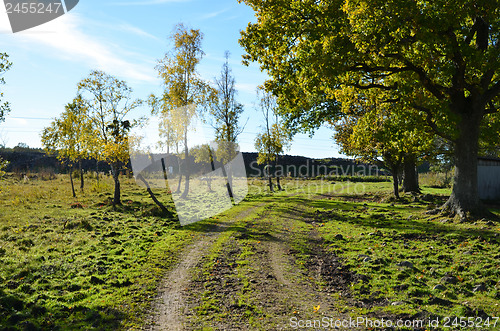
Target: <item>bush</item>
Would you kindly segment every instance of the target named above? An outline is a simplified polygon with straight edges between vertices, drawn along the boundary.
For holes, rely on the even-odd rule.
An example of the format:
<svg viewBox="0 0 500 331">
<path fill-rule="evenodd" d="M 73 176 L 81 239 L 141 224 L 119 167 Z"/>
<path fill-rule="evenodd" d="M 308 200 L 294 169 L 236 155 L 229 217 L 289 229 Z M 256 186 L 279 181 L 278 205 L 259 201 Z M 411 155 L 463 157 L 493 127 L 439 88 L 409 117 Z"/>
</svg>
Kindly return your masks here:
<svg viewBox="0 0 500 331">
<path fill-rule="evenodd" d="M 451 188 L 453 180 L 453 172 L 444 173 L 438 172 L 428 172 L 430 173 L 421 174 L 419 180 L 422 186 L 425 186 L 433 188 Z"/>
<path fill-rule="evenodd" d="M 43 168 L 39 170 L 38 174 L 40 179 L 45 181 L 46 180 L 53 180 L 57 178 L 55 174 L 55 172 L 54 168 Z"/>
<path fill-rule="evenodd" d="M 6 172 L 5 171 L 7 167 L 9 164 L 9 162 L 0 157 L 0 178 L 3 178 Z"/>
<path fill-rule="evenodd" d="M 72 171 L 72 177 L 76 179 L 79 179 L 80 177 L 80 170 L 76 169 Z"/>
</svg>

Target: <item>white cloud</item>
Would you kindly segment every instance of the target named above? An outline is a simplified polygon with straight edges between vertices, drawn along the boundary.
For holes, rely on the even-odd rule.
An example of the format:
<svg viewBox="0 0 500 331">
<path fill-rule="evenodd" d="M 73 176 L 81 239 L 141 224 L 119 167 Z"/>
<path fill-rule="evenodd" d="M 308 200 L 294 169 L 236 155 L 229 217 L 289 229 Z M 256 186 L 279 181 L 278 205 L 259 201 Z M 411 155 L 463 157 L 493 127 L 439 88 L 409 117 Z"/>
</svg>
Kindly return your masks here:
<svg viewBox="0 0 500 331">
<path fill-rule="evenodd" d="M 3 9 L 0 5 L 1 10 L 0 8 L 0 33 L 12 33 L 11 27 L 9 21 L 6 11 L 2 10 Z"/>
<path fill-rule="evenodd" d="M 85 64 L 92 68 L 99 69 L 124 79 L 142 82 L 157 82 L 156 74 L 150 64 L 145 63 L 144 59 L 138 54 L 133 58 L 127 58 L 122 55 L 131 53 L 120 48 L 120 46 L 85 33 L 84 29 L 90 24 L 75 13 L 69 13 L 52 21 L 34 28 L 12 35 L 12 41 L 30 45 L 30 49 L 37 49 L 37 53 L 44 53 L 54 57 L 59 57 L 69 61 L 74 61 Z M 147 33 L 130 25 L 123 24 L 120 30 L 125 30 L 138 34 L 146 35 Z M 1 30 L 4 25 L 0 25 Z"/>
<path fill-rule="evenodd" d="M 123 32 L 129 32 L 134 34 L 138 36 L 145 37 L 158 41 L 161 41 L 161 39 L 139 28 L 134 26 L 127 23 L 123 23 L 119 25 L 118 24 L 117 29 Z"/>
<path fill-rule="evenodd" d="M 202 16 L 202 19 L 207 19 L 214 18 L 230 10 L 230 8 L 227 8 L 222 10 L 209 13 Z"/>
<path fill-rule="evenodd" d="M 237 91 L 240 91 L 244 93 L 255 94 L 258 86 L 260 85 L 256 83 L 238 83 L 238 81 L 235 85 Z"/>
</svg>

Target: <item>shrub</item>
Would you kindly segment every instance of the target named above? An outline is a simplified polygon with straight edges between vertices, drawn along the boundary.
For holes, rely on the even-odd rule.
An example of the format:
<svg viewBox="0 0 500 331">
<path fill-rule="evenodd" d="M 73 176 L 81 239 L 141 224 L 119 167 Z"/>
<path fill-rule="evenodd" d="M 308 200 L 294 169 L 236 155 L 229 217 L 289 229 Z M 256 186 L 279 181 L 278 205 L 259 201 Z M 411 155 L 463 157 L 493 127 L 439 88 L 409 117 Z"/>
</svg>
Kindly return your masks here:
<svg viewBox="0 0 500 331">
<path fill-rule="evenodd" d="M 3 178 L 6 172 L 5 172 L 7 167 L 9 164 L 9 162 L 0 157 L 0 178 Z"/>
</svg>

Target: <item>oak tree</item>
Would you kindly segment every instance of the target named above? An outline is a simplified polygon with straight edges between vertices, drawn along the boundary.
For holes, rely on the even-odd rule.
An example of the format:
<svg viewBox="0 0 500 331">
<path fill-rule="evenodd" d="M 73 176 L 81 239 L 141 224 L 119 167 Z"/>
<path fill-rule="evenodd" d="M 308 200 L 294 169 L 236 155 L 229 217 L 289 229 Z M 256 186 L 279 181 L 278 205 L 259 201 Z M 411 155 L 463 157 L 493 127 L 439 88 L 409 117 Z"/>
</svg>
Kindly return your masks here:
<svg viewBox="0 0 500 331">
<path fill-rule="evenodd" d="M 258 61 L 271 77 L 265 86 L 279 96 L 291 121 L 301 122 L 317 119 L 319 114 L 335 117 L 337 112 L 335 92 L 348 87 L 361 92 L 366 90 L 393 91 L 393 101 L 403 103 L 417 116 L 424 116 L 430 130 L 452 143 L 454 149 L 455 171 L 452 194 L 441 210 L 465 218 L 469 214 L 482 214 L 484 210 L 479 199 L 477 181 L 478 142 L 483 122 L 490 120 L 488 113 L 497 116 L 500 103 L 500 46 L 500 7 L 498 1 L 392 0 L 336 0 L 332 1 L 296 0 L 243 0 L 255 10 L 258 19 L 256 23 L 250 23 L 242 35 L 241 42 L 248 54 L 246 60 Z"/>
</svg>

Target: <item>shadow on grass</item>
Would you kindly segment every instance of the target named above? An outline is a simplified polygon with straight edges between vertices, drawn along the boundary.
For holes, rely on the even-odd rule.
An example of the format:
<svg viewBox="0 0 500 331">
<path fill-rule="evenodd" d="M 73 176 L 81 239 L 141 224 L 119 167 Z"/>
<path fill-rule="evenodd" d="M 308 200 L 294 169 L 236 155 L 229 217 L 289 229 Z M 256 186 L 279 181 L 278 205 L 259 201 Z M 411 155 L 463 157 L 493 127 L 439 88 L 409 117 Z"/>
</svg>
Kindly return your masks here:
<svg viewBox="0 0 500 331">
<path fill-rule="evenodd" d="M 454 234 L 454 239 L 463 240 L 473 237 L 479 237 L 484 240 L 492 242 L 497 242 L 495 238 L 496 232 L 491 229 L 481 229 L 470 226 L 468 229 L 464 224 L 448 223 L 440 223 L 438 219 L 431 221 L 427 219 L 422 219 L 423 215 L 418 214 L 426 205 L 410 207 L 406 205 L 382 206 L 364 206 L 359 203 L 336 201 L 310 201 L 308 205 L 319 210 L 326 210 L 319 213 L 318 222 L 328 222 L 328 219 L 333 219 L 337 221 L 346 222 L 356 225 L 378 229 L 393 230 L 406 234 L 404 238 L 409 239 L 418 235 L 419 239 L 439 234 L 441 235 Z M 401 218 L 396 215 L 390 215 L 391 212 L 407 213 L 410 217 L 406 219 Z M 359 213 L 358 216 L 349 215 L 348 211 Z M 370 211 L 368 207 L 375 209 Z"/>
<path fill-rule="evenodd" d="M 33 301 L 21 298 L 18 294 L 6 294 L 4 290 L 0 289 L 0 329 L 5 331 L 12 330 L 62 330 L 79 329 L 84 330 L 88 329 L 111 330 L 120 329 L 121 321 L 126 318 L 127 314 L 114 308 L 105 306 L 94 308 L 79 305 L 73 306 L 69 306 L 61 304 L 49 304 L 43 299 Z"/>
</svg>

